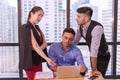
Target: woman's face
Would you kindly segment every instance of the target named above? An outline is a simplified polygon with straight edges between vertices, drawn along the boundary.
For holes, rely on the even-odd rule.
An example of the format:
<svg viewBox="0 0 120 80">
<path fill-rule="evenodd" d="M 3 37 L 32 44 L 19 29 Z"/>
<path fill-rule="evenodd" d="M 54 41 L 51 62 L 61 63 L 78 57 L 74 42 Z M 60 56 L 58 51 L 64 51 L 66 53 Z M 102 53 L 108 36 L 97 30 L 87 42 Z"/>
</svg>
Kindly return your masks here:
<svg viewBox="0 0 120 80">
<path fill-rule="evenodd" d="M 41 19 L 42 18 L 44 14 L 42 10 L 40 10 L 36 12 L 35 13 L 31 12 L 31 17 L 30 18 L 33 24 L 38 24 Z"/>
</svg>

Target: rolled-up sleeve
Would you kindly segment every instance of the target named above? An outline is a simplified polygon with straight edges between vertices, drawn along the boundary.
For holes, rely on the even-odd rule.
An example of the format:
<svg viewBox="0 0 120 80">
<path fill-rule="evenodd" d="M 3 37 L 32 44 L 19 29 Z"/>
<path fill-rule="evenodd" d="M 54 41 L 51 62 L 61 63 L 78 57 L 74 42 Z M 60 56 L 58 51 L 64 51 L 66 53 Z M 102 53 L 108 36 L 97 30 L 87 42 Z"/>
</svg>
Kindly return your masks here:
<svg viewBox="0 0 120 80">
<path fill-rule="evenodd" d="M 73 45 L 75 45 L 79 43 L 81 36 L 80 31 L 78 26 L 78 29 L 77 29 L 75 37 L 73 41 Z"/>
<path fill-rule="evenodd" d="M 82 64 L 82 66 L 83 64 L 86 69 L 87 70 L 88 69 L 84 62 L 83 56 L 80 50 L 81 49 L 76 49 L 75 54 L 76 52 L 76 60 L 78 65 Z"/>
<path fill-rule="evenodd" d="M 103 27 L 98 25 L 93 29 L 93 30 L 91 34 L 92 38 L 90 48 L 90 56 L 93 57 L 97 57 L 98 52 L 101 40 L 101 39 L 103 32 Z"/>
<path fill-rule="evenodd" d="M 55 52 L 55 50 L 54 52 L 55 48 L 53 44 L 49 49 L 48 57 L 53 60 L 55 60 L 55 54 L 54 56 Z"/>
<path fill-rule="evenodd" d="M 83 64 L 84 66 L 84 62 L 82 54 L 80 50 L 78 49 L 76 49 L 74 53 L 76 53 L 75 57 L 77 62 L 77 64 Z"/>
</svg>

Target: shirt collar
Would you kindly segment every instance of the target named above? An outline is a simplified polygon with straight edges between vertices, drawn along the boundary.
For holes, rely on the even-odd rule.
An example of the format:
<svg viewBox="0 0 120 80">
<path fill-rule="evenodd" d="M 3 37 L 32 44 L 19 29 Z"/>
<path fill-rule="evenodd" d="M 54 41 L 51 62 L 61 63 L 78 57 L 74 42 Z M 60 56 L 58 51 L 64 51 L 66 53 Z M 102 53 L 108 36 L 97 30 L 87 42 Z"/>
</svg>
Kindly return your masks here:
<svg viewBox="0 0 120 80">
<path fill-rule="evenodd" d="M 63 51 L 64 51 L 63 47 L 62 46 L 62 42 L 60 42 L 60 46 Z M 71 43 L 71 45 L 67 51 L 71 50 L 73 45 Z"/>
<path fill-rule="evenodd" d="M 85 26 L 84 24 L 84 27 L 81 28 L 87 30 L 91 22 L 90 20 Z"/>
</svg>

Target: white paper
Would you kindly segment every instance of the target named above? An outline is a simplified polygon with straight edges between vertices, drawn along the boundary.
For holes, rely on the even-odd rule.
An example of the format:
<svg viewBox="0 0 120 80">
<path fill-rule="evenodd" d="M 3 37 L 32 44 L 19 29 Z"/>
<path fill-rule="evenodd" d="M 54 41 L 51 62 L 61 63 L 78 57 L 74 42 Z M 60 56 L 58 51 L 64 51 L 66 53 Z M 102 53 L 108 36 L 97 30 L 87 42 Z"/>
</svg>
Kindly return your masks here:
<svg viewBox="0 0 120 80">
<path fill-rule="evenodd" d="M 53 72 L 37 72 L 35 78 L 36 79 L 44 79 L 53 78 Z"/>
</svg>

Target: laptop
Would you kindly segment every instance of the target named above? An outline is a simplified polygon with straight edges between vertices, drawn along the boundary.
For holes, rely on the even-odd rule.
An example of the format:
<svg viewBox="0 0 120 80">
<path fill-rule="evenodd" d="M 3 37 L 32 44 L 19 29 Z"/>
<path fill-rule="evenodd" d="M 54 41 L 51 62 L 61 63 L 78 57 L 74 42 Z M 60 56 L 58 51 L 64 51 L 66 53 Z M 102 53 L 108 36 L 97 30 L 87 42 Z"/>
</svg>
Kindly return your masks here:
<svg viewBox="0 0 120 80">
<path fill-rule="evenodd" d="M 56 77 L 57 79 L 70 78 L 79 78 L 80 76 L 80 66 L 58 66 L 57 68 Z"/>
</svg>

